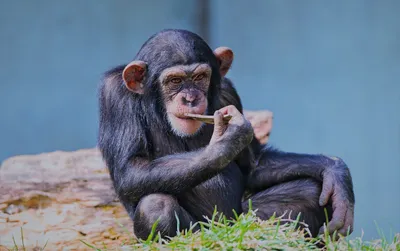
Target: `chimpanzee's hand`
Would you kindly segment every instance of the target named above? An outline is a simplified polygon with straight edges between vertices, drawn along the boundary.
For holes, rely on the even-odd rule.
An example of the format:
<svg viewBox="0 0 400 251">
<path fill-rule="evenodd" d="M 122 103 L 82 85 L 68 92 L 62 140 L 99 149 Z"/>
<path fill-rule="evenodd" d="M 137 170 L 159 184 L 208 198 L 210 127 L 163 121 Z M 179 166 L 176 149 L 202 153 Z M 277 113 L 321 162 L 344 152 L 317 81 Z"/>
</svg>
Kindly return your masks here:
<svg viewBox="0 0 400 251">
<path fill-rule="evenodd" d="M 270 111 L 266 110 L 256 111 L 251 111 L 247 110 L 243 112 L 244 116 L 249 120 L 254 130 L 254 133 L 256 138 L 261 144 L 265 144 L 268 142 L 272 128 L 273 118 L 273 113 Z"/>
<path fill-rule="evenodd" d="M 234 143 L 239 144 L 235 146 L 239 148 L 249 145 L 254 135 L 253 130 L 249 121 L 239 112 L 235 106 L 231 105 L 218 110 L 214 114 L 214 131 L 211 139 L 209 144 L 213 144 L 223 138 L 228 138 L 228 140 L 234 140 Z M 224 124 L 223 117 L 225 115 L 230 115 L 231 118 L 228 124 Z"/>
<path fill-rule="evenodd" d="M 352 180 L 350 172 L 344 161 L 338 158 L 329 158 L 335 162 L 333 166 L 325 169 L 322 174 L 323 184 L 322 192 L 320 198 L 320 205 L 325 206 L 331 198 L 333 213 L 331 221 L 328 224 L 327 229 L 330 235 L 337 230 L 338 233 L 344 236 L 353 232 L 354 216 L 354 206 L 355 200 L 354 196 Z M 324 231 L 324 225 L 320 230 L 321 235 Z"/>
</svg>

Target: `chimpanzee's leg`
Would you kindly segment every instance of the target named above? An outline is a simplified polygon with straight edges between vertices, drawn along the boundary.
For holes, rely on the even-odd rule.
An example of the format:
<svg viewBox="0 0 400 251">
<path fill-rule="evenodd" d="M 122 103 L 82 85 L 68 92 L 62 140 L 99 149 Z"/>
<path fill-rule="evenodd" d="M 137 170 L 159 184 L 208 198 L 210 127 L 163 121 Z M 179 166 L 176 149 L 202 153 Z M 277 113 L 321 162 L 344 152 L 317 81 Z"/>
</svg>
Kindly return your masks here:
<svg viewBox="0 0 400 251">
<path fill-rule="evenodd" d="M 188 212 L 179 205 L 175 197 L 165 194 L 152 194 L 142 198 L 139 203 L 133 216 L 134 228 L 134 232 L 137 238 L 146 239 L 151 232 L 152 226 L 158 219 L 160 216 L 160 220 L 157 225 L 156 232 L 160 232 L 162 237 L 168 236 L 172 237 L 176 235 L 177 229 L 177 224 L 176 215 L 179 219 L 180 230 L 190 228 L 190 223 L 194 224 L 196 222 Z M 194 231 L 198 229 L 195 227 Z"/>
<path fill-rule="evenodd" d="M 320 206 L 318 202 L 322 187 L 320 183 L 312 179 L 297 179 L 299 180 L 290 181 L 276 185 L 255 194 L 249 198 L 252 202 L 252 208 L 253 210 L 257 209 L 256 215 L 263 220 L 269 219 L 274 213 L 277 217 L 281 216 L 286 212 L 284 218 L 289 218 L 289 212 L 292 220 L 296 219 L 300 212 L 300 221 L 304 222 L 307 224 L 312 236 L 318 235 L 319 229 L 327 221 L 325 217 L 324 208 Z M 248 211 L 249 203 L 247 199 L 242 204 L 244 213 Z M 328 221 L 331 217 L 332 211 L 330 204 L 327 208 L 328 214 Z"/>
</svg>

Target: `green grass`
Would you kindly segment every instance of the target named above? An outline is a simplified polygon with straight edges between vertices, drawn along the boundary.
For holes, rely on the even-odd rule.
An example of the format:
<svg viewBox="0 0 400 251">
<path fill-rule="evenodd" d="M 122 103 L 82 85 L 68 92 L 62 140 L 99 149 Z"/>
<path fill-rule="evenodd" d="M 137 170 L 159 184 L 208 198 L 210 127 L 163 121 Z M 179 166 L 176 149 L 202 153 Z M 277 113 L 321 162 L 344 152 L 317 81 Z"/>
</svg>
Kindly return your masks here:
<svg viewBox="0 0 400 251">
<path fill-rule="evenodd" d="M 381 239 L 370 241 L 363 241 L 361 237 L 352 239 L 346 238 L 341 238 L 337 241 L 333 240 L 327 233 L 318 238 L 307 238 L 308 228 L 298 229 L 301 223 L 297 220 L 291 221 L 283 221 L 283 216 L 279 217 L 271 217 L 268 221 L 263 221 L 256 217 L 255 211 L 251 210 L 246 214 L 236 215 L 234 220 L 229 220 L 219 214 L 215 210 L 212 218 L 207 220 L 207 222 L 197 223 L 200 227 L 200 231 L 194 232 L 190 229 L 182 232 L 177 232 L 176 236 L 172 238 L 161 238 L 155 230 L 158 222 L 153 225 L 153 230 L 147 240 L 137 240 L 133 239 L 127 243 L 117 248 L 97 247 L 91 244 L 81 241 L 86 246 L 94 250 L 203 250 L 296 250 L 361 250 L 365 251 L 374 250 L 395 250 L 400 251 L 400 233 L 390 237 L 390 241 L 383 235 L 382 231 L 378 230 Z M 16 244 L 12 250 L 19 250 Z M 44 247 L 38 250 L 44 250 Z M 24 246 L 21 250 L 25 250 Z"/>
<path fill-rule="evenodd" d="M 366 250 L 400 250 L 400 234 L 393 237 L 393 241 L 389 242 L 381 235 L 381 239 L 369 242 L 364 241 L 360 238 L 353 239 L 341 238 L 336 242 L 327 234 L 319 238 L 306 238 L 307 228 L 298 229 L 300 224 L 298 220 L 282 222 L 282 217 L 271 217 L 268 221 L 263 221 L 257 218 L 254 211 L 250 210 L 247 214 L 236 215 L 236 220 L 227 220 L 225 217 L 221 216 L 215 211 L 212 219 L 208 219 L 206 223 L 199 223 L 201 230 L 195 233 L 190 229 L 183 232 L 177 232 L 177 236 L 163 239 L 155 232 L 157 221 L 153 226 L 153 230 L 148 239 L 125 245 L 119 248 L 122 250 L 228 250 Z M 88 246 L 96 250 L 108 250 L 95 247 L 89 244 L 85 243 Z M 324 243 L 324 247 L 320 246 Z"/>
</svg>

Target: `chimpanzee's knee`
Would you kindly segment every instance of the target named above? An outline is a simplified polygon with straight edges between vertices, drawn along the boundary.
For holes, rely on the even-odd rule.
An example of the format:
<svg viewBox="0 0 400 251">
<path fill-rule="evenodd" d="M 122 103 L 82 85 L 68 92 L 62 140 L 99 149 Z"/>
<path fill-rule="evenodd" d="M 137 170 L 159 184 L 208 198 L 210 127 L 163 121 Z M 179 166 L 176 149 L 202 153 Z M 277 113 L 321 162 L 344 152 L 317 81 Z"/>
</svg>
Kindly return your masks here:
<svg viewBox="0 0 400 251">
<path fill-rule="evenodd" d="M 321 183 L 312 179 L 300 179 L 276 185 L 256 194 L 251 197 L 253 209 L 258 209 L 257 216 L 264 220 L 268 219 L 275 214 L 277 217 L 285 215 L 283 218 L 295 220 L 300 213 L 300 221 L 307 224 L 312 236 L 316 236 L 320 228 L 326 221 L 324 207 L 319 206 L 319 197 L 321 193 L 322 187 Z M 327 206 L 328 218 L 330 220 L 332 210 L 330 206 Z M 248 211 L 248 201 L 244 201 L 243 204 L 244 211 Z"/>
<path fill-rule="evenodd" d="M 175 212 L 179 215 L 180 207 L 175 197 L 169 195 L 163 194 L 151 194 L 142 198 L 139 203 L 134 214 L 133 220 L 134 226 L 134 232 L 137 238 L 147 239 L 150 233 L 154 223 L 159 219 L 156 229 L 155 233 L 160 232 L 162 236 L 172 236 L 176 234 L 177 226 Z"/>
</svg>

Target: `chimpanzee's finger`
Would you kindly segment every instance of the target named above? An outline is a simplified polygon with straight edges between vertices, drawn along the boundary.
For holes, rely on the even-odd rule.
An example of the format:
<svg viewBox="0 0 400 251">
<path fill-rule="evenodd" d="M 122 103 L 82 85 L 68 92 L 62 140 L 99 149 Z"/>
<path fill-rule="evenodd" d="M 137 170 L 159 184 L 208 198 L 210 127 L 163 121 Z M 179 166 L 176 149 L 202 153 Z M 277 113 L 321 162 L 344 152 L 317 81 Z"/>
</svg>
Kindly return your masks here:
<svg viewBox="0 0 400 251">
<path fill-rule="evenodd" d="M 224 115 L 228 114 L 228 112 L 229 106 L 226 106 L 218 110 Z"/>
<path fill-rule="evenodd" d="M 213 133 L 211 139 L 209 143 L 212 144 L 214 143 L 224 134 L 226 126 L 225 125 L 223 121 L 223 116 L 221 112 L 220 111 L 216 111 L 214 114 L 214 128 Z"/>
<path fill-rule="evenodd" d="M 231 105 L 224 107 L 219 110 L 223 115 L 227 115 L 228 114 L 232 116 L 232 117 L 239 116 L 243 116 L 235 106 Z"/>
<path fill-rule="evenodd" d="M 352 208 L 348 208 L 346 214 L 345 218 L 345 222 L 343 226 L 343 227 L 337 232 L 343 236 L 345 236 L 349 235 L 353 232 L 354 216 L 354 212 Z"/>
<path fill-rule="evenodd" d="M 341 204 L 337 206 L 333 205 L 334 209 L 331 221 L 329 222 L 328 223 L 327 229 L 329 234 L 331 234 L 335 231 L 340 229 L 344 226 L 346 213 L 347 209 L 345 205 L 341 203 Z"/>
<path fill-rule="evenodd" d="M 222 136 L 225 130 L 225 127 L 223 119 L 223 115 L 220 111 L 216 111 L 214 114 L 214 130 L 213 135 L 218 136 Z"/>
<path fill-rule="evenodd" d="M 323 184 L 322 190 L 319 201 L 319 205 L 321 206 L 325 206 L 328 202 L 333 193 L 333 182 L 331 177 L 327 176 L 326 175 L 323 179 Z"/>
<path fill-rule="evenodd" d="M 230 115 L 231 117 L 229 124 L 234 124 L 239 125 L 243 124 L 246 119 L 245 118 L 234 105 L 230 105 L 218 110 L 224 115 Z M 250 126 L 250 123 L 249 124 Z"/>
</svg>

